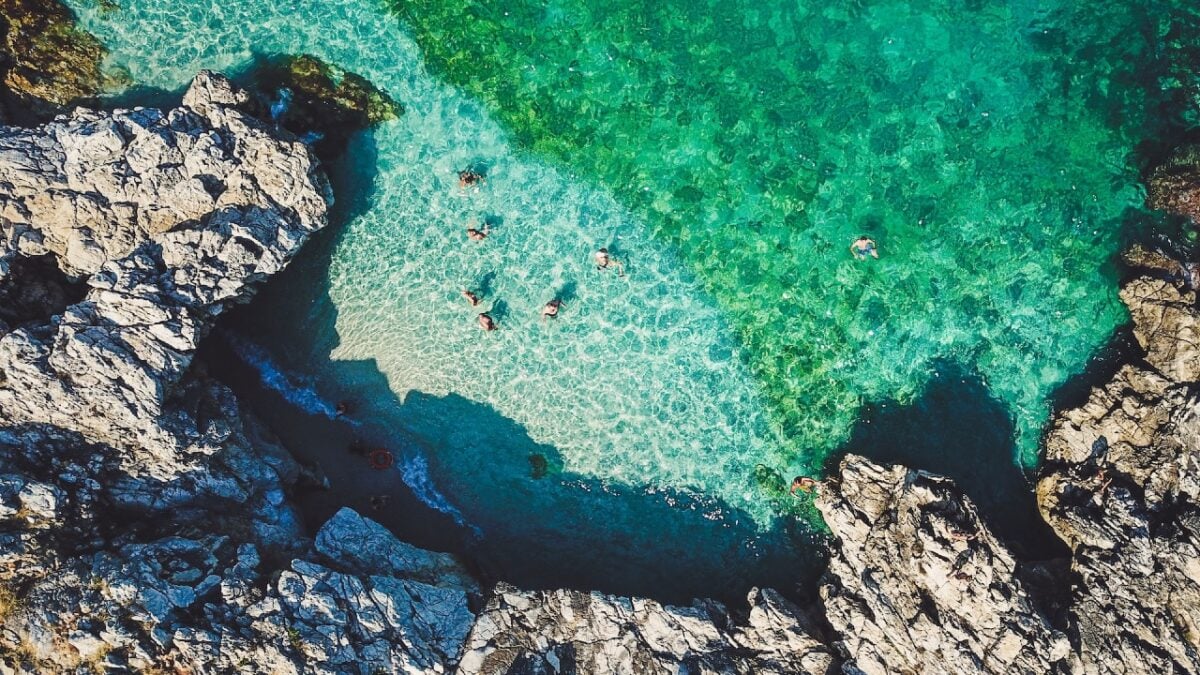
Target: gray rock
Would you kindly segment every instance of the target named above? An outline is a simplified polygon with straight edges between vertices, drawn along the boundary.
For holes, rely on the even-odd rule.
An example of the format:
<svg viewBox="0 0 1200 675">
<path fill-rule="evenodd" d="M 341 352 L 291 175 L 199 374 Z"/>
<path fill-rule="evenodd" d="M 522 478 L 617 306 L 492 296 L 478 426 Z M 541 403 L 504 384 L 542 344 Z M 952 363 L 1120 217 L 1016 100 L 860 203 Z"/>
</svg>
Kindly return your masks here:
<svg viewBox="0 0 1200 675">
<path fill-rule="evenodd" d="M 1135 364 L 1122 367 L 1110 382 L 1093 390 L 1085 405 L 1058 415 L 1047 434 L 1045 462 L 1037 488 L 1039 505 L 1045 518 L 1073 551 L 1071 567 L 1079 581 L 1072 587 L 1071 624 L 1078 637 L 1076 671 L 1092 673 L 1200 672 L 1200 547 L 1200 404 L 1196 381 L 1200 376 L 1200 353 L 1195 342 L 1200 318 L 1193 294 L 1161 278 L 1147 276 L 1130 281 L 1120 293 L 1134 319 L 1134 332 L 1153 370 Z"/>
<path fill-rule="evenodd" d="M 1069 655 L 1069 642 L 1039 614 L 1016 576 L 1016 563 L 1011 555 L 980 520 L 972 503 L 949 480 L 899 466 L 884 467 L 852 454 L 842 461 L 839 478 L 824 483 L 816 503 L 837 540 L 821 589 L 826 614 L 849 658 L 847 668 L 870 674 L 899 672 L 962 673 L 1050 672 Z"/>
<path fill-rule="evenodd" d="M 315 549 L 346 569 L 359 574 L 392 574 L 440 587 L 455 589 L 471 594 L 480 594 L 479 585 L 453 557 L 447 554 L 429 552 L 399 541 L 382 526 L 348 508 L 343 508 L 318 531 L 315 542 Z"/>
<path fill-rule="evenodd" d="M 772 591 L 751 593 L 751 625 L 729 629 L 733 623 L 719 602 L 699 601 L 689 607 L 666 606 L 651 600 L 563 590 L 532 592 L 500 584 L 472 629 L 458 670 L 465 675 L 496 675 L 513 672 L 532 673 L 582 672 L 597 673 L 825 673 L 833 671 L 837 662 L 830 650 L 808 631 L 810 627 L 797 610 Z"/>
<path fill-rule="evenodd" d="M 1195 292 L 1171 281 L 1143 276 L 1128 283 L 1121 290 L 1121 297 L 1129 309 L 1133 320 L 1135 337 L 1146 352 L 1146 361 L 1163 375 L 1176 382 L 1192 382 L 1200 380 L 1200 314 L 1196 310 L 1197 296 Z"/>
</svg>

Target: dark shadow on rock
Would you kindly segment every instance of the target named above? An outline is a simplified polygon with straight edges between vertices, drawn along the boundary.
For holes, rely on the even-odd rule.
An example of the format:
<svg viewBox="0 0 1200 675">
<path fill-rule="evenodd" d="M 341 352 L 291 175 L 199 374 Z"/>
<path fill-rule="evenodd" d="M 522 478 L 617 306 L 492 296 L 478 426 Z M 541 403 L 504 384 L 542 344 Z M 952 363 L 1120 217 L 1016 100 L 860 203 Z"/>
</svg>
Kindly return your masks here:
<svg viewBox="0 0 1200 675">
<path fill-rule="evenodd" d="M 10 260 L 8 273 L 0 282 L 0 322 L 15 328 L 28 324 L 45 324 L 53 316 L 62 314 L 67 307 L 83 300 L 87 290 L 85 283 L 73 281 L 57 267 L 53 254 L 27 257 L 18 255 Z"/>
<path fill-rule="evenodd" d="M 133 85 L 113 94 L 106 95 L 100 100 L 101 109 L 108 111 L 119 109 L 132 109 L 136 107 L 155 108 L 166 111 L 179 106 L 186 91 L 187 84 L 182 88 L 170 90 L 144 85 Z"/>
<path fill-rule="evenodd" d="M 883 463 L 897 463 L 951 478 L 977 506 L 981 517 L 1023 560 L 1049 559 L 1066 555 L 1066 549 L 1039 515 L 1033 493 L 1033 482 L 1014 462 L 1014 422 L 1002 402 L 994 398 L 983 381 L 976 375 L 943 361 L 921 395 L 909 406 L 886 400 L 865 405 L 846 445 L 830 460 L 833 471 L 844 453 L 855 453 Z"/>
</svg>

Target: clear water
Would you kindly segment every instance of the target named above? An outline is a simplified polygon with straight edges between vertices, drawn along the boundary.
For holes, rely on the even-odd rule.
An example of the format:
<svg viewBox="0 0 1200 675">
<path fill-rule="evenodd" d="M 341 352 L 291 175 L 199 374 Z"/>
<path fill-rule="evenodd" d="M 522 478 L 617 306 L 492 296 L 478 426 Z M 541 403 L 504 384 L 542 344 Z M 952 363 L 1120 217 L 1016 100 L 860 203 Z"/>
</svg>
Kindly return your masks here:
<svg viewBox="0 0 1200 675">
<path fill-rule="evenodd" d="M 375 0 L 122 0 L 114 13 L 72 0 L 85 25 L 111 49 L 108 68 L 139 85 L 175 91 L 201 67 L 240 73 L 261 54 L 311 53 L 364 76 L 405 104 L 405 116 L 355 138 L 340 170 L 374 186 L 332 248 L 327 274 L 321 263 L 288 279 L 311 287 L 265 309 L 259 339 L 329 396 L 356 396 L 362 417 L 420 440 L 423 475 L 488 538 L 528 542 L 531 554 L 508 551 L 510 569 L 540 558 L 547 568 L 605 560 L 644 567 L 683 558 L 713 573 L 804 544 L 810 505 L 778 494 L 779 478 L 818 470 L 824 458 L 846 440 L 865 401 L 911 402 L 946 361 L 978 374 L 1015 422 L 1014 461 L 1031 466 L 1051 391 L 1076 372 L 1125 318 L 1105 266 L 1142 198 L 1131 152 L 1147 131 L 1159 87 L 1179 87 L 1167 74 L 1179 2 L 809 2 L 727 0 L 650 2 Z M 485 335 L 458 292 L 481 287 L 501 330 Z M 589 254 L 604 245 L 629 265 L 626 278 L 594 270 Z M 878 240 L 882 258 L 856 263 L 846 248 L 859 233 Z M 473 192 L 457 188 L 457 169 L 485 165 L 487 184 Z M 557 294 L 567 301 L 559 320 L 540 322 L 538 309 Z M 496 223 L 486 242 L 469 242 L 463 230 L 470 221 Z"/>
</svg>

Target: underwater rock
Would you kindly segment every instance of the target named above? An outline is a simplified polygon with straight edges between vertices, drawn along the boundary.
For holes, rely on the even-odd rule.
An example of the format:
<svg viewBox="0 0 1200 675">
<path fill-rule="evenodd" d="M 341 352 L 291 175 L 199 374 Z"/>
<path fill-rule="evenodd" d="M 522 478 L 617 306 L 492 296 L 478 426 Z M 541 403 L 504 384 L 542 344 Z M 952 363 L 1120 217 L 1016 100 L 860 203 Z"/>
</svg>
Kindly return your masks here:
<svg viewBox="0 0 1200 675">
<path fill-rule="evenodd" d="M 1164 211 L 1188 218 L 1194 223 L 1200 224 L 1200 146 L 1188 146 L 1178 150 L 1163 164 L 1152 171 L 1147 181 L 1147 207 Z"/>
<path fill-rule="evenodd" d="M 103 47 L 94 37 L 77 27 L 71 11 L 59 0 L 0 0 L 0 35 L 4 36 L 0 50 L 0 123 L 27 125 L 46 120 L 66 111 L 73 105 L 90 103 L 101 88 L 103 81 L 99 66 L 104 53 Z"/>
<path fill-rule="evenodd" d="M 268 60 L 255 72 L 255 85 L 260 90 L 261 106 L 269 117 L 297 135 L 315 140 L 315 149 L 324 157 L 329 158 L 339 153 L 344 147 L 347 137 L 354 132 L 399 117 L 403 112 L 402 106 L 365 78 L 309 55 L 295 55 Z"/>
</svg>

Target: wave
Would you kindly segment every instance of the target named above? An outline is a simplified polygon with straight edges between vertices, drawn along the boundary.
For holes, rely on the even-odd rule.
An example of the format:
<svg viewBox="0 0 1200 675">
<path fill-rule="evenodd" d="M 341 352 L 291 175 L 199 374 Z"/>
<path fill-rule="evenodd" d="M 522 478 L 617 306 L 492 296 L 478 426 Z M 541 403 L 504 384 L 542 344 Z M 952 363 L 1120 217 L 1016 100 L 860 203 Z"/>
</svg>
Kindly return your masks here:
<svg viewBox="0 0 1200 675">
<path fill-rule="evenodd" d="M 291 404 L 311 414 L 322 415 L 330 419 L 337 419 L 356 426 L 360 423 L 339 415 L 335 405 L 327 402 L 303 376 L 288 372 L 272 359 L 268 351 L 260 345 L 233 334 L 224 333 L 220 336 L 240 358 L 257 372 L 262 383 L 285 398 Z M 476 537 L 482 538 L 482 531 L 476 526 L 468 522 L 463 514 L 437 489 L 429 472 L 427 460 L 421 454 L 412 454 L 398 461 L 397 467 L 403 481 L 420 501 L 432 509 L 450 516 L 460 526 L 473 532 Z"/>
<path fill-rule="evenodd" d="M 463 514 L 449 502 L 447 498 L 437 490 L 429 473 L 428 463 L 422 455 L 413 455 L 399 462 L 398 467 L 403 480 L 411 489 L 417 498 L 429 507 L 452 517 L 459 526 L 470 529 L 478 537 L 482 538 L 482 531 L 476 526 L 468 522 Z"/>
<path fill-rule="evenodd" d="M 321 415 L 331 419 L 339 419 L 336 404 L 332 404 L 321 397 L 312 385 L 304 381 L 303 377 L 286 372 L 281 366 L 272 359 L 268 351 L 259 345 L 243 338 L 229 333 L 222 333 L 221 337 L 240 358 L 257 372 L 262 383 L 282 396 L 293 405 L 311 414 Z"/>
</svg>

